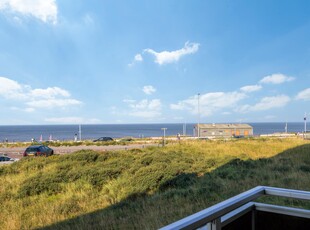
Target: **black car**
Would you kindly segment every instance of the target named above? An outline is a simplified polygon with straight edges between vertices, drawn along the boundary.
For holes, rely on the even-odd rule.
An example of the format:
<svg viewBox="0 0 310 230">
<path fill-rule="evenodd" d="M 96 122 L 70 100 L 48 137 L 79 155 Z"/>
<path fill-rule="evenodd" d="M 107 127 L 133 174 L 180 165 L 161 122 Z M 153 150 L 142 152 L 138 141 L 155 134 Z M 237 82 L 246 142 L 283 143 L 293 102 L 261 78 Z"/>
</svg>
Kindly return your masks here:
<svg viewBox="0 0 310 230">
<path fill-rule="evenodd" d="M 17 161 L 18 159 L 13 158 L 6 156 L 0 156 L 0 162 L 13 161 Z"/>
<path fill-rule="evenodd" d="M 113 138 L 109 137 L 101 137 L 93 141 L 94 142 L 107 141 L 113 141 Z"/>
<path fill-rule="evenodd" d="M 50 156 L 54 154 L 54 150 L 48 147 L 43 145 L 32 145 L 34 146 L 29 146 L 25 151 L 23 155 L 24 157 L 29 156 Z"/>
</svg>

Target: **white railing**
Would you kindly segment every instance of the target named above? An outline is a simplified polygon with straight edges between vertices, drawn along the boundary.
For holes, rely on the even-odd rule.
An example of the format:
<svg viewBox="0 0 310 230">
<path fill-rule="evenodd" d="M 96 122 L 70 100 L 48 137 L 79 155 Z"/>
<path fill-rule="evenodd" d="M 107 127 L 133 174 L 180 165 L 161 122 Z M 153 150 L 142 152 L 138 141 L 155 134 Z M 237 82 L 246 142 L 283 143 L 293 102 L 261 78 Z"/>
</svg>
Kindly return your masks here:
<svg viewBox="0 0 310 230">
<path fill-rule="evenodd" d="M 308 210 L 272 205 L 251 202 L 262 196 L 268 195 L 306 200 L 310 201 L 310 192 L 304 191 L 270 187 L 263 186 L 259 186 L 254 188 L 224 201 L 201 211 L 161 228 L 161 230 L 197 229 L 220 230 L 225 226 L 246 213 L 251 212 L 253 213 L 252 218 L 252 229 L 255 229 L 255 220 L 254 211 L 264 211 L 294 216 L 297 216 L 310 219 L 310 211 Z"/>
</svg>

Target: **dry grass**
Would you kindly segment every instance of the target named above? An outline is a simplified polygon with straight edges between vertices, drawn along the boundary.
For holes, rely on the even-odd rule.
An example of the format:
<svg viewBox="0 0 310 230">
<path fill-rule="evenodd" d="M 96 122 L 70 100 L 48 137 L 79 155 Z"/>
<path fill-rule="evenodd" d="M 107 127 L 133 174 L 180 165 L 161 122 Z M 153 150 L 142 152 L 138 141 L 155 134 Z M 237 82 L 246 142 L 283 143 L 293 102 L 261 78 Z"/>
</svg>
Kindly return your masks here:
<svg viewBox="0 0 310 230">
<path fill-rule="evenodd" d="M 310 151 L 309 142 L 299 139 L 250 139 L 229 141 L 220 140 L 216 141 L 192 141 L 177 143 L 171 143 L 163 148 L 152 147 L 141 150 L 137 149 L 126 151 L 108 152 L 102 153 L 91 151 L 83 151 L 69 155 L 41 158 L 25 159 L 11 165 L 0 168 L 0 198 L 1 202 L 0 209 L 1 229 L 31 229 L 48 226 L 52 229 L 87 229 L 92 226 L 107 229 L 122 229 L 126 228 L 149 229 L 154 229 L 209 206 L 252 187 L 259 185 L 267 185 L 299 189 L 310 190 Z"/>
</svg>

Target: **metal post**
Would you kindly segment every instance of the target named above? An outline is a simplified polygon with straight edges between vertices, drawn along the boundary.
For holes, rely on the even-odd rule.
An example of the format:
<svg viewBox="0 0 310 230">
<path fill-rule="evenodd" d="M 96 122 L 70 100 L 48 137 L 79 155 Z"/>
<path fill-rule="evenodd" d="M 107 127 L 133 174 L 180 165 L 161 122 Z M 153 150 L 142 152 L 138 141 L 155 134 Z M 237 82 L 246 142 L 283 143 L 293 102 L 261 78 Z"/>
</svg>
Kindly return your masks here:
<svg viewBox="0 0 310 230">
<path fill-rule="evenodd" d="M 81 131 L 82 133 L 81 129 L 81 125 L 79 125 L 79 139 L 81 142 Z"/>
<path fill-rule="evenodd" d="M 198 119 L 197 134 L 198 139 L 200 136 L 200 126 L 199 128 L 200 124 L 200 93 L 198 93 Z"/>
<path fill-rule="evenodd" d="M 255 230 L 256 226 L 256 211 L 257 210 L 253 209 L 251 215 L 252 213 L 251 220 L 252 218 L 251 223 L 251 230 Z"/>
<path fill-rule="evenodd" d="M 305 113 L 304 120 L 304 133 L 306 133 L 307 129 L 307 120 L 306 122 L 307 118 L 307 113 Z"/>
<path fill-rule="evenodd" d="M 221 230 L 221 219 L 219 218 L 216 219 L 211 222 L 211 230 Z"/>
<path fill-rule="evenodd" d="M 167 128 L 161 128 L 162 131 L 163 129 L 163 146 L 165 146 L 165 135 Z"/>
</svg>

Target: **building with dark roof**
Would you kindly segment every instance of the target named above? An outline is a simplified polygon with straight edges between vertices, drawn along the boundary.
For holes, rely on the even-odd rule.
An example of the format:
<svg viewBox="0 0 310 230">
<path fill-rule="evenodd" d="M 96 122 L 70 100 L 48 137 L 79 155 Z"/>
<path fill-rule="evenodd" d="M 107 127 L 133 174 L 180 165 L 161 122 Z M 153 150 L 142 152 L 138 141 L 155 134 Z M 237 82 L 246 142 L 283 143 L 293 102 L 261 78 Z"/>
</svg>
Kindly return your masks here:
<svg viewBox="0 0 310 230">
<path fill-rule="evenodd" d="M 204 137 L 224 137 L 222 138 L 239 137 L 243 136 L 245 137 L 252 136 L 253 134 L 253 127 L 247 124 L 198 124 L 194 126 L 194 130 L 195 136 Z"/>
</svg>

